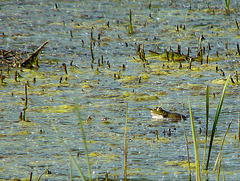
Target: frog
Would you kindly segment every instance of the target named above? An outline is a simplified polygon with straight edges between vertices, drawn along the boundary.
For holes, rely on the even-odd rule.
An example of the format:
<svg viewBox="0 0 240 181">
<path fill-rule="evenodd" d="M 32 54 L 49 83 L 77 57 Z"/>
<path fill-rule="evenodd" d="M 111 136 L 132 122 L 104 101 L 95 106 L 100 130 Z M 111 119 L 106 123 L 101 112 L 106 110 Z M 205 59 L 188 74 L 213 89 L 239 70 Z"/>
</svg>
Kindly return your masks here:
<svg viewBox="0 0 240 181">
<path fill-rule="evenodd" d="M 178 113 L 167 111 L 163 109 L 160 107 L 156 107 L 155 109 L 151 109 L 150 111 L 153 119 L 171 119 L 169 120 L 177 121 L 182 120 L 180 119 L 186 120 L 187 117 L 185 115 Z"/>
</svg>

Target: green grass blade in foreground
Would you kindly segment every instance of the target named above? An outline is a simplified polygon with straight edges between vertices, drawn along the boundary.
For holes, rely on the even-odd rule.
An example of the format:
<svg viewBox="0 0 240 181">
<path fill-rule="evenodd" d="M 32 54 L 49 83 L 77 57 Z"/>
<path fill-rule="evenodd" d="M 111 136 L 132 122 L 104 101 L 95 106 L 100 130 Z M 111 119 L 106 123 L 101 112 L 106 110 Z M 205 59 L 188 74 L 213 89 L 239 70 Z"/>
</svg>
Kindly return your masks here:
<svg viewBox="0 0 240 181">
<path fill-rule="evenodd" d="M 226 91 L 230 77 L 230 75 L 229 75 L 224 86 L 220 100 L 218 106 L 215 116 L 215 117 L 212 129 L 210 141 L 209 146 L 208 157 L 207 159 L 206 170 L 208 170 L 209 163 L 211 151 L 214 138 L 214 137 L 216 130 L 217 125 L 220 113 L 221 113 L 221 110 L 223 103 L 226 92 Z"/>
<path fill-rule="evenodd" d="M 186 143 L 187 151 L 187 157 L 188 167 L 189 177 L 189 181 L 191 181 L 191 175 L 190 160 L 189 149 L 187 136 L 185 130 L 183 120 L 182 118 L 182 125 L 185 139 Z"/>
<path fill-rule="evenodd" d="M 195 132 L 193 117 L 191 107 L 190 98 L 189 101 L 189 110 L 191 125 L 192 129 L 192 133 L 194 145 L 195 156 L 195 160 L 196 174 L 196 180 L 199 181 L 201 180 L 200 173 L 200 168 L 199 155 L 198 148 L 198 144 Z"/>
<path fill-rule="evenodd" d="M 204 150 L 203 159 L 202 166 L 202 170 L 204 169 L 205 157 L 206 153 L 207 141 L 208 127 L 209 112 L 209 85 L 207 85 L 206 94 L 206 126 L 205 139 Z"/>
<path fill-rule="evenodd" d="M 239 141 L 237 141 L 239 144 L 240 138 L 240 125 L 239 112 L 238 115 L 238 136 L 237 140 Z"/>
<path fill-rule="evenodd" d="M 217 181 L 219 181 L 220 177 L 220 173 L 221 163 L 222 158 L 220 158 L 218 168 L 217 177 Z"/>
<path fill-rule="evenodd" d="M 71 159 L 69 159 L 70 167 L 70 181 L 72 181 L 72 164 Z"/>
<path fill-rule="evenodd" d="M 229 9 L 230 4 L 230 0 L 225 0 L 225 5 L 226 9 Z"/>
<path fill-rule="evenodd" d="M 86 139 L 85 135 L 82 121 L 79 107 L 78 103 L 78 99 L 75 93 L 75 100 L 76 108 L 78 115 L 79 122 L 82 135 L 82 137 L 85 149 L 85 152 L 87 164 L 89 177 L 89 181 L 91 181 L 92 180 L 91 175 L 91 170 L 89 161 L 88 152 L 87 146 Z"/>
<path fill-rule="evenodd" d="M 59 138 L 60 143 L 62 143 L 62 144 L 65 148 L 68 154 L 70 159 L 74 165 L 80 175 L 83 181 L 84 180 L 85 181 L 86 179 L 84 177 L 82 172 L 73 158 L 71 154 L 63 140 L 61 138 L 57 129 L 54 125 L 52 121 L 50 121 L 52 126 L 56 133 L 58 138 Z"/>
<path fill-rule="evenodd" d="M 218 162 L 219 158 L 223 157 L 221 155 L 221 154 L 225 139 L 228 132 L 232 123 L 232 120 L 229 124 L 224 136 L 222 141 L 220 150 L 217 158 L 215 162 L 215 164 L 213 170 L 217 169 L 216 168 L 216 166 Z"/>
<path fill-rule="evenodd" d="M 128 180 L 127 179 L 127 128 L 128 114 L 128 103 L 126 103 L 126 118 L 125 127 L 125 131 L 124 146 L 124 181 Z"/>
</svg>

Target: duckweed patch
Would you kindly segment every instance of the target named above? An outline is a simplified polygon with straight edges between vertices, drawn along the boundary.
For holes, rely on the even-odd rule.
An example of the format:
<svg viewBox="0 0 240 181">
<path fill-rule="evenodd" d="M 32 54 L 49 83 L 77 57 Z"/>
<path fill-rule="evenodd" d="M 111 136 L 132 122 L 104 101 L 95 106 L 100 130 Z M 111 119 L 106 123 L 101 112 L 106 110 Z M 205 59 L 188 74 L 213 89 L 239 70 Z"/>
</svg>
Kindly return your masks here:
<svg viewBox="0 0 240 181">
<path fill-rule="evenodd" d="M 159 98 L 156 96 L 152 96 L 145 93 L 141 93 L 129 92 L 125 92 L 120 96 L 118 97 L 123 98 L 126 100 L 142 101 L 144 101 L 155 100 Z"/>
<path fill-rule="evenodd" d="M 169 161 L 165 162 L 166 165 L 177 166 L 181 166 L 187 168 L 188 166 L 188 165 L 187 161 Z M 190 163 L 190 165 L 191 169 L 195 169 L 195 164 L 194 163 Z"/>
<path fill-rule="evenodd" d="M 72 112 L 76 109 L 74 105 L 60 105 L 58 106 L 41 106 L 43 107 L 38 106 L 30 108 L 29 111 L 33 112 L 46 113 L 61 113 L 59 114 Z"/>
</svg>

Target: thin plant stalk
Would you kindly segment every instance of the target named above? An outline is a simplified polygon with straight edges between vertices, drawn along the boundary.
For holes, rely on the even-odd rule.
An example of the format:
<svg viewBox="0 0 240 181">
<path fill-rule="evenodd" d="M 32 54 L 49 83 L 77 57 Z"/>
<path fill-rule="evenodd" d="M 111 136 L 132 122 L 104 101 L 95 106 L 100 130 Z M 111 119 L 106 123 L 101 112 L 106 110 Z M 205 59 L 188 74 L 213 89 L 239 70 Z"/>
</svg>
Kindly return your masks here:
<svg viewBox="0 0 240 181">
<path fill-rule="evenodd" d="M 218 168 L 217 177 L 217 181 L 219 181 L 220 177 L 220 171 L 222 158 L 220 157 Z"/>
<path fill-rule="evenodd" d="M 216 166 L 218 162 L 219 158 L 221 158 L 222 149 L 224 144 L 225 139 L 228 132 L 232 123 L 232 120 L 229 124 L 224 136 L 222 141 L 220 150 L 217 158 L 215 162 L 215 164 L 213 170 L 217 169 L 216 168 Z"/>
<path fill-rule="evenodd" d="M 79 123 L 82 135 L 83 143 L 84 143 L 85 151 L 86 158 L 88 170 L 89 180 L 90 181 L 92 180 L 91 175 L 91 171 L 89 159 L 88 155 L 88 151 L 87 146 L 86 139 L 85 135 L 82 121 L 79 107 L 78 103 L 78 99 L 75 93 L 75 100 L 76 108 L 78 115 Z"/>
<path fill-rule="evenodd" d="M 71 159 L 69 159 L 70 167 L 70 181 L 72 181 L 72 164 Z"/>
<path fill-rule="evenodd" d="M 201 180 L 200 173 L 200 166 L 199 157 L 198 144 L 195 131 L 193 118 L 191 106 L 190 99 L 189 100 L 189 110 L 191 123 L 192 131 L 193 141 L 194 145 L 195 157 L 195 162 L 196 176 L 196 180 L 199 181 Z"/>
<path fill-rule="evenodd" d="M 239 144 L 240 138 L 240 125 L 239 112 L 238 114 L 238 138 L 237 139 Z"/>
<path fill-rule="evenodd" d="M 223 166 L 222 168 L 222 180 L 225 181 L 225 178 Z M 221 160 L 222 160 L 222 159 L 221 158 Z"/>
<path fill-rule="evenodd" d="M 187 155 L 188 169 L 189 177 L 189 181 L 191 181 L 191 174 L 190 161 L 189 148 L 188 141 L 184 126 L 183 119 L 182 120 L 182 125 L 185 139 L 186 143 L 187 151 Z"/>
<path fill-rule="evenodd" d="M 230 4 L 230 0 L 225 0 L 225 3 L 226 9 L 229 9 Z"/>
<path fill-rule="evenodd" d="M 128 114 L 128 103 L 126 103 L 126 116 L 125 127 L 125 131 L 124 146 L 124 181 L 128 180 L 127 179 L 127 128 Z"/>
<path fill-rule="evenodd" d="M 202 167 L 202 171 L 204 168 L 205 158 L 206 152 L 207 142 L 208 128 L 209 113 L 209 85 L 207 85 L 206 94 L 206 127 L 205 140 L 204 151 L 203 158 Z"/>
<path fill-rule="evenodd" d="M 133 34 L 132 20 L 132 13 L 130 8 L 129 13 L 129 22 L 128 29 L 127 29 L 129 34 Z"/>
<path fill-rule="evenodd" d="M 42 176 L 46 173 L 48 172 L 48 168 L 38 177 L 37 181 L 40 181 Z"/>
<path fill-rule="evenodd" d="M 214 121 L 211 135 L 209 146 L 208 157 L 207 159 L 206 170 L 208 170 L 209 163 L 211 151 L 214 138 L 214 137 L 216 130 L 217 125 L 220 113 L 221 113 L 221 110 L 223 103 L 226 92 L 226 91 L 230 77 L 230 75 L 229 75 L 224 86 L 221 97 L 219 102 L 218 107 L 216 112 Z"/>
<path fill-rule="evenodd" d="M 52 126 L 56 133 L 58 138 L 59 138 L 60 142 L 61 144 L 62 142 L 62 144 L 65 148 L 68 154 L 70 159 L 80 175 L 82 179 L 82 180 L 86 181 L 86 179 L 85 179 L 83 174 L 79 167 L 78 166 L 76 162 L 72 156 L 66 145 L 62 139 L 61 138 L 57 129 L 54 125 L 52 121 L 50 121 Z"/>
</svg>

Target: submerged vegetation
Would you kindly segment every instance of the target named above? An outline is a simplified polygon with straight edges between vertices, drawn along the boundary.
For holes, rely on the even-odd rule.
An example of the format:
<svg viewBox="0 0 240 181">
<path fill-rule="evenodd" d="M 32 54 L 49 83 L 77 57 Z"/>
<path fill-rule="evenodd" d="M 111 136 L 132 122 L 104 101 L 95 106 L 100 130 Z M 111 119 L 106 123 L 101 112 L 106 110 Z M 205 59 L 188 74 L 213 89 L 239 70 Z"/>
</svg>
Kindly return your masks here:
<svg viewBox="0 0 240 181">
<path fill-rule="evenodd" d="M 184 179 L 211 180 L 231 177 L 235 179 L 239 178 L 238 152 L 240 136 L 239 105 L 239 70 L 240 60 L 238 19 L 234 16 L 240 12 L 236 7 L 236 3 L 225 0 L 227 12 L 221 2 L 194 2 L 165 1 L 111 2 L 93 1 L 87 2 L 59 2 L 59 4 L 41 3 L 37 6 L 23 2 L 15 6 L 5 3 L 1 11 L 3 11 L 0 56 L 1 98 L 1 130 L 0 134 L 2 151 L 0 157 L 0 180 L 18 179 L 25 180 L 35 180 L 45 179 L 52 180 L 134 180 L 145 179 L 180 180 Z M 152 119 L 150 111 L 157 107 L 166 109 L 162 119 Z M 171 122 L 169 115 L 177 115 L 177 120 Z M 211 111 L 216 108 L 215 119 Z M 210 133 L 208 126 L 213 125 Z M 180 121 L 182 117 L 182 128 Z"/>
</svg>

